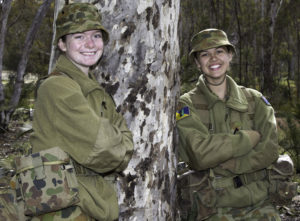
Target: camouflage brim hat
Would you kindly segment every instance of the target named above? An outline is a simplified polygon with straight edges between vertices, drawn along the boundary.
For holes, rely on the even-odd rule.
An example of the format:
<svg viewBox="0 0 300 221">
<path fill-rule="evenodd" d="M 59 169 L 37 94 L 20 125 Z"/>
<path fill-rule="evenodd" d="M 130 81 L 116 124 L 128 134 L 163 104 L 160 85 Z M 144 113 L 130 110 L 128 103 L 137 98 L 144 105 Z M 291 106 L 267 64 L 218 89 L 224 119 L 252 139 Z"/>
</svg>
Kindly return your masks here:
<svg viewBox="0 0 300 221">
<path fill-rule="evenodd" d="M 191 43 L 192 45 L 192 49 L 190 53 L 189 54 L 190 56 L 197 52 L 204 50 L 205 50 L 222 46 L 229 46 L 235 54 L 235 47 L 229 41 L 225 32 L 221 30 L 217 29 L 206 29 L 201 31 L 192 37 Z"/>
<path fill-rule="evenodd" d="M 102 30 L 103 39 L 106 44 L 109 38 L 109 34 L 106 29 L 102 26 L 101 21 L 102 20 L 101 15 L 98 10 L 94 5 L 87 3 L 73 3 L 71 4 L 65 5 L 58 15 L 56 22 L 56 31 L 55 44 L 57 44 L 58 40 L 63 36 L 67 34 L 82 32 L 90 30 Z"/>
</svg>

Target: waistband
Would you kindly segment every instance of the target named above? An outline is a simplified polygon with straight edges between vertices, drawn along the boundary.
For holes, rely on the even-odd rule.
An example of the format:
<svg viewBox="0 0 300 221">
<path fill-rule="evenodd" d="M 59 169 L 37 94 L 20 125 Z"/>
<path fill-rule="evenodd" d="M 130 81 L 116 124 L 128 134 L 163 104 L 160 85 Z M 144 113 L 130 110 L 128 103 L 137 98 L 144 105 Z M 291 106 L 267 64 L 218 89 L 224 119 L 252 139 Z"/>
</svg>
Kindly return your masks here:
<svg viewBox="0 0 300 221">
<path fill-rule="evenodd" d="M 230 187 L 239 188 L 243 186 L 251 183 L 257 181 L 262 180 L 267 177 L 267 170 L 265 169 L 251 173 L 245 174 L 243 174 L 231 177 L 221 177 L 215 176 L 212 170 L 210 170 L 210 177 L 214 178 L 213 179 L 212 184 L 213 186 L 216 190 Z"/>
<path fill-rule="evenodd" d="M 98 176 L 99 174 L 90 169 L 83 166 L 79 164 L 75 161 L 74 160 L 72 161 L 76 174 L 76 175 L 81 176 Z"/>
</svg>

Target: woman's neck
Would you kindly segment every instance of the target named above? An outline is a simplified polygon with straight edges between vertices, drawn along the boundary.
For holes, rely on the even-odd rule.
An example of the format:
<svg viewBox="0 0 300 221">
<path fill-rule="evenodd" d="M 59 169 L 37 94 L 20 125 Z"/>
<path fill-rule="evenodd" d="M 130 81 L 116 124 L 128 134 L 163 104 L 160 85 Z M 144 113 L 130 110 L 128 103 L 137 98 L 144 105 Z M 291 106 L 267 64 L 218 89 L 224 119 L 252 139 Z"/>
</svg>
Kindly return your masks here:
<svg viewBox="0 0 300 221">
<path fill-rule="evenodd" d="M 208 86 L 212 92 L 216 94 L 221 100 L 224 100 L 227 92 L 227 85 L 226 78 L 223 83 L 217 86 L 216 86 L 209 84 L 208 85 Z"/>
</svg>

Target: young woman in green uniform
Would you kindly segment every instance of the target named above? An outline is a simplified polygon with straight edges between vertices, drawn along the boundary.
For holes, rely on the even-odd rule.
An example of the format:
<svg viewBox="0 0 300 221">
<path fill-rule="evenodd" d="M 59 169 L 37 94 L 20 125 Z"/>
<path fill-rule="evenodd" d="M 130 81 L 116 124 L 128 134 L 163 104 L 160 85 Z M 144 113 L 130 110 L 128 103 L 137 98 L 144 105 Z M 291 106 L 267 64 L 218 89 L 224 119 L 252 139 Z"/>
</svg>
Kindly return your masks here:
<svg viewBox="0 0 300 221">
<path fill-rule="evenodd" d="M 200 172 L 206 179 L 207 184 L 204 189 L 194 191 L 189 196 L 191 200 L 184 203 L 189 204 L 181 214 L 182 220 L 280 220 L 279 214 L 268 200 L 269 196 L 268 189 L 269 185 L 266 168 L 278 159 L 278 147 L 276 131 L 276 123 L 273 109 L 267 100 L 258 91 L 240 86 L 227 74 L 236 48 L 229 42 L 226 33 L 217 29 L 205 29 L 194 36 L 192 40 L 192 48 L 190 55 L 201 72 L 197 85 L 193 90 L 181 96 L 177 116 L 177 125 L 179 136 L 179 158 L 186 163 L 189 169 Z M 179 183 L 181 190 L 181 194 L 185 195 L 185 183 Z"/>
<path fill-rule="evenodd" d="M 105 220 L 109 221 L 117 219 L 119 213 L 116 192 L 111 183 L 107 181 L 106 177 L 112 174 L 117 173 L 125 169 L 131 157 L 133 150 L 132 134 L 127 127 L 124 118 L 116 111 L 116 107 L 111 97 L 99 84 L 91 72 L 91 67 L 96 64 L 102 56 L 105 44 L 110 36 L 101 23 L 101 17 L 97 9 L 94 5 L 86 3 L 75 3 L 64 6 L 58 15 L 56 23 L 56 43 L 61 52 L 51 75 L 42 82 L 37 92 L 33 125 L 34 134 L 30 137 L 34 153 L 54 147 L 59 147 L 72 157 L 79 185 L 79 202 L 73 206 L 35 217 L 31 220 Z"/>
</svg>

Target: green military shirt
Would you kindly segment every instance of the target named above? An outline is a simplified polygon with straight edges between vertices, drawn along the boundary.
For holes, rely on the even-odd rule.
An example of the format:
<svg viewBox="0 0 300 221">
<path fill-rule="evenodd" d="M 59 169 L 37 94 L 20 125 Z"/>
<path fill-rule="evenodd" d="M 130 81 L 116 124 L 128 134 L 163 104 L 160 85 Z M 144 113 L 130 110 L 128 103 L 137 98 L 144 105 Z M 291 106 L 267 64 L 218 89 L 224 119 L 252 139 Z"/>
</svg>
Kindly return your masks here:
<svg viewBox="0 0 300 221">
<path fill-rule="evenodd" d="M 61 55 L 58 60 L 54 71 L 63 74 L 47 78 L 41 85 L 38 90 L 38 95 L 35 108 L 33 127 L 34 132 L 30 139 L 34 152 L 57 146 L 69 154 L 78 164 L 95 172 L 96 176 L 78 175 L 80 206 L 83 212 L 99 220 L 115 220 L 118 216 L 118 207 L 116 194 L 111 184 L 110 184 L 103 179 L 104 174 L 122 171 L 125 169 L 131 157 L 133 150 L 132 134 L 127 127 L 124 119 L 115 109 L 115 104 L 111 98 L 98 83 L 93 76 L 88 77 L 82 72 L 65 56 Z"/>
<path fill-rule="evenodd" d="M 222 100 L 209 89 L 205 83 L 204 77 L 200 76 L 196 88 L 181 96 L 179 103 L 179 109 L 177 121 L 177 125 L 179 136 L 179 157 L 188 164 L 191 169 L 196 170 L 207 170 L 214 177 L 215 185 L 217 192 L 217 207 L 244 207 L 260 202 L 268 197 L 268 182 L 263 172 L 265 168 L 271 165 L 278 157 L 278 147 L 276 131 L 276 122 L 273 109 L 264 97 L 258 91 L 251 89 L 238 86 L 233 79 L 227 76 L 227 81 L 228 89 L 226 98 Z M 245 182 L 237 188 L 234 184 L 233 179 L 237 176 L 241 176 L 248 177 L 252 179 Z M 259 132 L 260 136 L 255 135 L 254 131 Z"/>
</svg>

